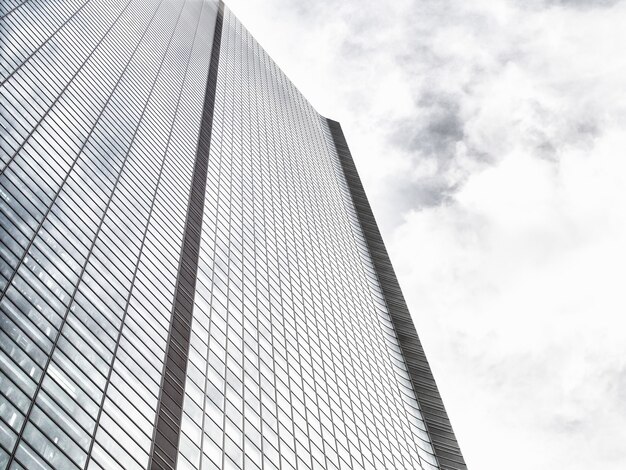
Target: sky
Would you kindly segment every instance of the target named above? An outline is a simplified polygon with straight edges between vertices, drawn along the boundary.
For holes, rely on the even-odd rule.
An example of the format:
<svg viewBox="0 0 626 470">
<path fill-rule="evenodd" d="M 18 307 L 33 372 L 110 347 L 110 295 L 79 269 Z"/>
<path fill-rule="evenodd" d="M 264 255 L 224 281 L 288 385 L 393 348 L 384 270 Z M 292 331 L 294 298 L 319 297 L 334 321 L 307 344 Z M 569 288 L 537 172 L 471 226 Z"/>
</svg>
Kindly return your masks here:
<svg viewBox="0 0 626 470">
<path fill-rule="evenodd" d="M 626 262 L 626 64 L 626 1 L 592 0 L 394 0 L 317 0 L 228 0 L 227 4 L 321 114 L 341 122 L 465 457 L 470 469 L 583 469 L 622 470 L 626 468 L 626 305 L 624 278 Z"/>
</svg>

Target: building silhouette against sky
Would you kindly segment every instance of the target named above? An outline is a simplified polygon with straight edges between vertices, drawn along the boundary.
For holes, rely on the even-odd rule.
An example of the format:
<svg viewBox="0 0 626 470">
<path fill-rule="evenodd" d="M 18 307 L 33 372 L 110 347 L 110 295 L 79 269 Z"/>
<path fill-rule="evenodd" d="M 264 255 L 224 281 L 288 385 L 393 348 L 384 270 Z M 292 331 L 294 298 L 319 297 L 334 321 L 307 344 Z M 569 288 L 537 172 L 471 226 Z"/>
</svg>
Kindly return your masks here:
<svg viewBox="0 0 626 470">
<path fill-rule="evenodd" d="M 260 469 L 464 469 L 463 460 L 339 124 L 319 115 L 225 6 L 211 0 L 93 0 L 41 1 L 4 0 L 0 6 L 0 120 L 1 142 L 0 209 L 0 469 Z"/>
</svg>

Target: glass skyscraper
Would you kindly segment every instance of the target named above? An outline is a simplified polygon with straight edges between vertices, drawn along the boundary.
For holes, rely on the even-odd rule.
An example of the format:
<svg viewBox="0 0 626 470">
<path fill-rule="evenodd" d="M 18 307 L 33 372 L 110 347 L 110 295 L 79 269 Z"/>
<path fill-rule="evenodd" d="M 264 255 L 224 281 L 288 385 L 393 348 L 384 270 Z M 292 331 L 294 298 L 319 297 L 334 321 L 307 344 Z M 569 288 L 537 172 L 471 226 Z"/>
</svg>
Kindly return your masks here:
<svg viewBox="0 0 626 470">
<path fill-rule="evenodd" d="M 0 296 L 0 469 L 462 469 L 466 468 L 339 124 L 319 115 L 225 6 L 213 0 L 2 0 L 0 7 Z"/>
</svg>

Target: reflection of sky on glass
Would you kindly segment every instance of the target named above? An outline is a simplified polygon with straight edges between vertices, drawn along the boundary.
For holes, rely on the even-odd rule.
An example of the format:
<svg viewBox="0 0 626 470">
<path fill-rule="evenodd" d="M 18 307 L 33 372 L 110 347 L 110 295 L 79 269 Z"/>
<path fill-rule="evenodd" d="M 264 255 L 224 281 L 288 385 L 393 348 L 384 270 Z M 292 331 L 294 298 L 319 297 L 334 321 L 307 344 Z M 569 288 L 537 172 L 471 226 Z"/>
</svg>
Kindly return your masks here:
<svg viewBox="0 0 626 470">
<path fill-rule="evenodd" d="M 261 4 L 232 0 L 228 4 L 321 114 L 340 120 L 384 236 L 469 468 L 500 469 L 504 460 L 509 468 L 623 469 L 625 465 L 624 334 L 621 266 L 625 265 L 625 170 L 620 151 L 626 145 L 623 83 L 626 78 L 626 60 L 622 52 L 625 1 L 411 1 L 307 2 L 276 0 Z"/>
<path fill-rule="evenodd" d="M 82 2 L 29 2 L 3 20 L 3 27 L 10 25 L 20 33 L 1 32 L 20 44 L 5 56 L 13 64 L 2 84 L 2 118 L 19 131 L 3 143 L 2 201 L 3 273 L 6 295 L 0 303 L 3 332 L 3 373 L 11 379 L 3 381 L 3 418 L 8 424 L 2 443 L 25 468 L 36 468 L 42 456 L 55 468 L 94 467 L 115 468 L 114 457 L 125 469 L 147 465 L 175 280 L 209 58 L 206 43 L 210 43 L 216 5 L 210 2 L 90 2 L 81 8 Z M 20 26 L 26 11 L 32 18 L 55 16 L 25 30 Z M 49 40 L 44 39 L 68 20 L 64 27 Z M 0 468 L 10 456 L 1 452 Z M 35 405 L 29 409 L 28 404 L 35 395 Z M 32 56 L 23 66 L 19 61 Z"/>
<path fill-rule="evenodd" d="M 376 278 L 368 278 L 367 252 L 354 211 L 346 213 L 350 200 L 326 121 L 316 112 L 228 10 L 225 15 L 205 201 L 202 237 L 192 333 L 192 344 L 186 388 L 179 460 L 196 465 L 200 456 L 193 437 L 206 430 L 201 442 L 202 450 L 215 465 L 241 462 L 245 456 L 258 464 L 277 466 L 280 461 L 295 464 L 296 457 L 311 466 L 314 459 L 327 466 L 342 459 L 353 468 L 364 468 L 370 461 L 378 468 L 432 468 L 431 448 L 417 403 L 403 394 L 408 383 L 406 367 L 397 361 L 399 349 L 386 308 L 373 300 L 379 290 Z"/>
</svg>

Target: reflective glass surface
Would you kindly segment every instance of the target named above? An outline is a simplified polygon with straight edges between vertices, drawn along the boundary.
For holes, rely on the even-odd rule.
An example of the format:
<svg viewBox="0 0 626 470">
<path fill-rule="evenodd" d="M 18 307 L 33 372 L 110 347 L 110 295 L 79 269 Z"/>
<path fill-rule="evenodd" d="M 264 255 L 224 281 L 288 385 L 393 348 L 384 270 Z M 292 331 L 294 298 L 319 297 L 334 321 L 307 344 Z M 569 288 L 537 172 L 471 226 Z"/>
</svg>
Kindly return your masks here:
<svg viewBox="0 0 626 470">
<path fill-rule="evenodd" d="M 1 110 L 0 239 L 0 468 L 126 468 L 145 468 L 148 461 L 160 382 L 206 81 L 216 6 L 215 2 L 175 0 L 72 1 L 54 2 L 3 2 L 0 23 L 0 106 Z"/>
<path fill-rule="evenodd" d="M 316 112 L 227 8 L 223 27 L 194 312 L 179 457 L 181 468 L 305 469 L 310 468 L 436 468 L 432 451 L 396 338 L 325 119 Z"/>
<path fill-rule="evenodd" d="M 149 465 L 188 210 L 217 11 L 214 0 L 28 0 L 5 0 L 0 9 L 0 469 L 141 469 Z M 180 433 L 176 437 L 178 469 L 357 469 L 438 468 L 402 353 L 326 119 L 318 114 L 229 10 L 224 9 L 196 285 L 188 351 Z"/>
</svg>

